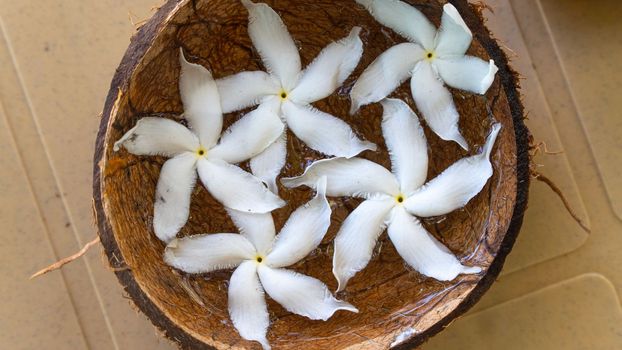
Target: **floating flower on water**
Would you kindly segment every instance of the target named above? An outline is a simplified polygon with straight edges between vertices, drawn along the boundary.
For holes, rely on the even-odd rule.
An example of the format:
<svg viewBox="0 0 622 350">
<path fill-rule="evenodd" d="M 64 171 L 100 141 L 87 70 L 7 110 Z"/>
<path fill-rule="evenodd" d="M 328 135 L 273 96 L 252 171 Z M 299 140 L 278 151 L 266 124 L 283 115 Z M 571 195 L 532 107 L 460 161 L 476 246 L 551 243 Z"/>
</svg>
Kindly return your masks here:
<svg viewBox="0 0 622 350">
<path fill-rule="evenodd" d="M 304 185 L 313 187 L 319 177 L 327 177 L 327 195 L 366 198 L 345 220 L 336 237 L 333 261 L 333 272 L 339 283 L 339 290 L 343 290 L 348 280 L 367 265 L 370 260 L 379 235 L 388 227 L 388 234 L 398 252 L 410 266 L 425 275 L 440 280 L 451 280 L 461 273 L 479 273 L 481 268 L 463 266 L 452 253 L 426 230 L 415 216 L 424 217 L 443 215 L 462 207 L 481 190 L 494 171 L 489 158 L 501 124 L 494 124 L 481 153 L 459 160 L 425 185 L 428 163 L 427 142 L 421 126 L 416 115 L 402 100 L 386 99 L 382 102 L 384 110 L 382 130 L 391 157 L 392 173 L 380 165 L 362 158 L 335 158 L 317 161 L 308 167 L 302 176 L 282 179 L 282 183 L 289 188 Z"/>
<path fill-rule="evenodd" d="M 259 53 L 268 73 L 260 71 L 247 71 L 216 81 L 221 94 L 223 112 L 227 113 L 259 104 L 274 111 L 281 116 L 293 133 L 309 147 L 328 155 L 352 157 L 365 150 L 375 150 L 376 146 L 372 143 L 360 140 L 347 123 L 333 116 L 313 108 L 310 104 L 328 96 L 341 85 L 357 65 L 363 52 L 362 43 L 358 35 L 361 29 L 355 26 L 348 36 L 325 47 L 311 64 L 301 73 L 301 63 L 298 49 L 278 14 L 266 4 L 242 0 L 249 13 L 249 35 L 255 47 Z M 277 191 L 275 180 L 285 163 L 286 157 L 286 133 L 265 151 L 252 159 L 250 163 L 253 173 L 265 181 L 273 192 Z"/>
<path fill-rule="evenodd" d="M 156 236 L 166 242 L 173 238 L 188 220 L 191 194 L 195 186 L 197 173 L 210 194 L 226 207 L 246 212 L 265 213 L 285 205 L 279 197 L 267 190 L 260 179 L 232 164 L 244 161 L 262 152 L 282 134 L 284 127 L 278 116 L 268 108 L 259 108 L 243 117 L 220 136 L 222 128 L 222 115 L 218 91 L 210 73 L 202 66 L 187 62 L 180 52 L 181 73 L 180 82 L 180 92 L 185 111 L 184 115 L 191 129 L 169 119 L 152 117 L 143 118 L 114 145 L 115 152 L 122 146 L 134 155 L 160 155 L 171 157 L 162 167 L 156 190 L 153 225 Z"/>
<path fill-rule="evenodd" d="M 237 267 L 231 277 L 228 289 L 229 313 L 235 327 L 243 338 L 260 342 L 265 350 L 270 348 L 266 338 L 269 319 L 264 292 L 290 312 L 316 320 L 327 320 L 338 310 L 359 311 L 347 302 L 335 299 L 325 284 L 316 279 L 284 268 L 301 260 L 320 244 L 330 224 L 331 209 L 325 195 L 326 179 L 322 178 L 315 186 L 318 192 L 314 198 L 305 205 L 294 211 L 276 238 L 274 224 L 271 214 L 253 214 L 230 210 L 229 213 L 242 234 L 226 233 L 190 236 L 171 241 L 165 250 L 164 259 L 170 265 L 188 273 L 204 273 L 222 269 Z"/>
<path fill-rule="evenodd" d="M 364 7 L 380 22 L 412 42 L 393 46 L 382 54 L 364 71 L 355 84 L 351 92 L 352 106 L 351 113 L 355 113 L 361 106 L 382 100 L 398 87 L 402 82 L 411 77 L 411 92 L 417 107 L 432 130 L 442 139 L 456 141 L 463 149 L 468 150 L 468 144 L 461 134 L 458 127 L 459 116 L 450 92 L 443 83 L 455 88 L 483 95 L 491 85 L 498 70 L 493 60 L 486 62 L 476 57 L 464 55 L 471 44 L 472 34 L 454 6 L 450 4 L 444 4 L 440 31 L 417 9 L 401 1 L 393 0 L 355 0 Z"/>
</svg>

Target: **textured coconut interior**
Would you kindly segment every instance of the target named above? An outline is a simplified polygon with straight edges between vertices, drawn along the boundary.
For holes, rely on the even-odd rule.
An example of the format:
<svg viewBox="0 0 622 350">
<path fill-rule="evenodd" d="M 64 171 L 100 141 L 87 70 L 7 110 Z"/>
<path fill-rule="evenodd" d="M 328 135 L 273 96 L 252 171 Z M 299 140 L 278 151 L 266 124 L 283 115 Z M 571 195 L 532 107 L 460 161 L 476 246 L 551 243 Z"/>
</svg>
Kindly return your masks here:
<svg viewBox="0 0 622 350">
<path fill-rule="evenodd" d="M 164 244 L 157 239 L 152 228 L 154 193 L 160 170 L 165 158 L 135 156 L 124 151 L 112 152 L 112 145 L 142 117 L 155 115 L 178 120 L 183 111 L 178 90 L 179 66 L 179 47 L 183 48 L 188 59 L 209 68 L 216 79 L 245 70 L 265 70 L 247 34 L 247 10 L 237 1 L 200 1 L 182 3 L 165 24 L 132 74 L 129 87 L 121 91 L 106 134 L 102 190 L 105 212 L 121 256 L 113 257 L 129 268 L 138 284 L 151 301 L 175 324 L 199 340 L 217 347 L 239 346 L 258 347 L 256 343 L 244 341 L 238 335 L 227 315 L 227 284 L 231 270 L 202 275 L 186 275 L 167 266 L 162 259 Z M 366 268 L 351 279 L 345 292 L 337 295 L 359 308 L 359 314 L 339 310 L 328 322 L 313 321 L 289 312 L 267 297 L 271 322 L 268 339 L 274 348 L 335 349 L 351 346 L 388 346 L 407 326 L 423 332 L 454 309 L 476 285 L 483 275 L 462 275 L 450 282 L 441 282 L 424 276 L 406 266 L 385 233 L 379 240 L 374 257 Z M 498 77 L 484 97 L 451 89 L 461 117 L 460 128 L 470 146 L 470 152 L 465 152 L 455 143 L 441 140 L 423 123 L 429 145 L 429 180 L 454 162 L 479 151 L 494 119 L 503 125 L 492 154 L 494 174 L 482 191 L 463 208 L 445 216 L 423 220 L 425 227 L 467 265 L 478 265 L 486 269 L 496 256 L 513 213 L 516 193 L 516 141 L 507 97 Z M 267 1 L 282 17 L 299 48 L 304 68 L 327 44 L 347 35 L 352 27 L 357 25 L 363 28 L 364 55 L 354 73 L 336 93 L 313 106 L 343 119 L 362 137 L 379 145 L 379 152 L 365 152 L 361 156 L 390 168 L 389 158 L 380 129 L 382 109 L 376 104 L 363 107 L 354 117 L 347 114 L 350 107 L 348 93 L 357 76 L 380 54 L 390 47 L 405 40 L 377 23 L 367 12 L 353 1 L 316 0 L 311 2 L 277 0 Z M 292 269 L 319 279 L 335 291 L 336 281 L 332 274 L 332 241 L 341 223 L 360 201 L 347 198 L 330 198 L 333 213 L 331 226 L 321 246 Z M 190 219 L 178 236 L 206 233 L 238 232 L 221 205 L 212 198 L 199 182 L 192 195 Z M 287 164 L 280 176 L 298 176 L 312 161 L 327 157 L 308 148 L 294 136 L 289 134 Z M 287 189 L 280 187 L 280 195 L 289 204 L 273 213 L 278 231 L 293 210 L 314 196 L 308 188 Z M 435 1 L 411 1 L 437 25 L 440 21 L 443 4 Z M 478 42 L 477 32 L 468 53 L 487 60 L 490 56 Z M 407 82 L 391 95 L 407 101 L 416 112 Z M 249 110 L 225 115 L 225 126 L 230 125 Z"/>
</svg>

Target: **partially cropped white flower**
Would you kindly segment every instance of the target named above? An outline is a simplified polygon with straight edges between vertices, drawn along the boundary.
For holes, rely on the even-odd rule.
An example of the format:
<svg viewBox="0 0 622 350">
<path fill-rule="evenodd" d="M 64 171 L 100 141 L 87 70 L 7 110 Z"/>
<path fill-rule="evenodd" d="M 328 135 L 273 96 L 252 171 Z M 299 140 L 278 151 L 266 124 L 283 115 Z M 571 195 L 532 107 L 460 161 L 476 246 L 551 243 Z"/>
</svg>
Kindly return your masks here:
<svg viewBox="0 0 622 350">
<path fill-rule="evenodd" d="M 185 111 L 184 116 L 192 130 L 170 119 L 151 117 L 143 118 L 114 145 L 115 152 L 122 146 L 134 155 L 160 155 L 171 157 L 162 167 L 156 190 L 153 225 L 155 233 L 161 240 L 167 242 L 175 236 L 188 220 L 191 194 L 195 186 L 197 173 L 210 194 L 226 207 L 246 212 L 263 213 L 269 212 L 284 205 L 284 201 L 266 189 L 261 180 L 233 164 L 244 161 L 260 153 L 282 134 L 284 127 L 278 116 L 267 108 L 260 108 L 243 117 L 221 135 L 222 117 L 220 98 L 210 72 L 200 65 L 188 63 L 180 52 L 181 74 L 179 86 Z"/>
<path fill-rule="evenodd" d="M 348 36 L 325 47 L 311 64 L 301 73 L 301 62 L 298 49 L 278 14 L 266 4 L 242 0 L 249 13 L 249 35 L 264 64 L 268 73 L 260 71 L 247 71 L 216 81 L 221 94 L 223 112 L 227 113 L 259 104 L 273 110 L 285 121 L 292 132 L 309 147 L 328 155 L 352 157 L 365 150 L 375 150 L 376 146 L 372 143 L 359 139 L 347 123 L 331 115 L 313 108 L 310 104 L 328 96 L 341 85 L 356 67 L 363 52 L 362 43 L 359 37 L 360 28 L 354 27 Z M 252 172 L 266 182 L 273 192 L 277 192 L 275 180 L 285 163 L 286 157 L 286 132 L 263 153 L 250 161 Z"/>
<path fill-rule="evenodd" d="M 432 130 L 442 139 L 456 141 L 463 149 L 468 150 L 468 145 L 458 129 L 459 116 L 450 92 L 444 85 L 483 95 L 491 85 L 498 69 L 492 59 L 488 62 L 465 54 L 471 43 L 472 34 L 454 6 L 448 3 L 444 5 L 440 29 L 437 31 L 433 24 L 416 8 L 398 0 L 355 0 L 364 6 L 380 23 L 392 29 L 411 42 L 393 46 L 378 57 L 362 74 L 351 91 L 352 106 L 351 113 L 355 113 L 363 105 L 380 101 L 387 96 L 407 79 L 411 78 L 411 92 L 417 107 Z"/>
<path fill-rule="evenodd" d="M 320 244 L 330 224 L 331 209 L 325 195 L 326 179 L 324 178 L 315 186 L 318 190 L 317 195 L 308 203 L 294 211 L 276 238 L 274 224 L 271 214 L 252 214 L 229 210 L 230 215 L 242 234 L 225 233 L 191 236 L 171 241 L 165 250 L 164 259 L 170 265 L 188 273 L 204 273 L 222 269 L 237 267 L 231 277 L 228 290 L 230 317 L 235 327 L 243 338 L 260 342 L 265 350 L 270 348 L 266 336 L 269 320 L 264 292 L 290 312 L 316 320 L 327 320 L 338 310 L 359 311 L 347 302 L 335 299 L 325 284 L 316 279 L 284 268 L 300 261 Z"/>
<path fill-rule="evenodd" d="M 481 190 L 493 172 L 489 157 L 501 124 L 494 124 L 481 153 L 458 161 L 452 165 L 435 178 L 426 183 L 428 160 L 426 137 L 415 114 L 402 100 L 387 99 L 382 102 L 384 110 L 382 125 L 383 134 L 391 156 L 392 173 L 380 165 L 358 157 L 349 159 L 337 158 L 317 161 L 307 168 L 302 176 L 281 180 L 288 188 L 304 185 L 313 187 L 319 177 L 327 177 L 327 195 L 366 198 L 346 219 L 336 237 L 333 261 L 333 272 L 339 283 L 339 290 L 343 290 L 348 280 L 368 264 L 379 236 L 388 225 L 388 235 L 399 253 L 409 265 L 424 275 L 440 280 L 451 280 L 461 273 L 479 273 L 481 268 L 463 266 L 453 254 L 426 230 L 415 216 L 424 217 L 443 215 L 462 207 Z"/>
</svg>

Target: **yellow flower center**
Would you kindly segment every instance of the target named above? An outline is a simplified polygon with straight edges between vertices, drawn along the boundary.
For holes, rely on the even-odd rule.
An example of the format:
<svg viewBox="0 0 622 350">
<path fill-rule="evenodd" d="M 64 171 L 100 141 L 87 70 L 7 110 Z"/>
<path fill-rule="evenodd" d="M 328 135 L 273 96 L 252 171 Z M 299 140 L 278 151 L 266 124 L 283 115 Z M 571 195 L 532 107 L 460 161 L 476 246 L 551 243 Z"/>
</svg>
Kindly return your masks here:
<svg viewBox="0 0 622 350">
<path fill-rule="evenodd" d="M 196 155 L 199 157 L 203 157 L 207 155 L 207 150 L 201 146 L 198 150 L 197 148 Z"/>
<path fill-rule="evenodd" d="M 281 100 L 286 100 L 288 98 L 288 94 L 285 90 L 281 90 L 279 94 L 278 94 Z"/>
<path fill-rule="evenodd" d="M 404 196 L 400 194 L 401 195 L 396 196 L 395 199 L 398 204 L 402 204 L 404 201 Z"/>
<path fill-rule="evenodd" d="M 257 256 L 255 259 L 257 263 L 262 263 L 264 261 L 264 257 L 261 256 Z"/>
<path fill-rule="evenodd" d="M 431 51 L 428 51 L 427 53 L 426 51 L 425 58 L 427 61 L 431 61 L 435 59 L 436 57 L 435 53 Z"/>
</svg>

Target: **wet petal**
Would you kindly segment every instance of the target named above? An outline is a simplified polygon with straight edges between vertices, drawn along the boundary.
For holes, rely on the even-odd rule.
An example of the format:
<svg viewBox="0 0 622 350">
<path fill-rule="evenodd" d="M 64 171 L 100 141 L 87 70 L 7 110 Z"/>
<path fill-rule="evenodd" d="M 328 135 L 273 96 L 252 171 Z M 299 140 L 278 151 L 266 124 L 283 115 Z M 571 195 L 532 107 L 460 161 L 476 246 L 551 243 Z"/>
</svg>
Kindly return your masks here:
<svg viewBox="0 0 622 350">
<path fill-rule="evenodd" d="M 253 245 L 244 237 L 238 234 L 230 233 L 218 233 L 216 234 L 209 234 L 195 235 L 172 240 L 167 246 L 164 253 L 164 259 L 166 263 L 176 268 L 189 273 L 204 273 L 218 270 L 231 268 L 237 266 L 244 260 L 254 259 L 256 254 Z"/>
<path fill-rule="evenodd" d="M 192 153 L 184 153 L 166 161 L 162 167 L 156 189 L 153 224 L 155 234 L 162 241 L 167 242 L 174 238 L 179 231 L 186 223 L 188 219 L 191 197 L 196 181 L 196 156 Z"/>
<path fill-rule="evenodd" d="M 189 63 L 185 58 L 182 50 L 180 48 L 180 55 L 181 73 L 179 83 L 180 94 L 184 108 L 184 117 L 188 121 L 189 125 L 199 137 L 202 145 L 207 148 L 212 147 L 217 141 L 222 129 L 222 112 L 220 104 L 220 96 L 218 90 L 210 72 L 201 65 Z"/>
<path fill-rule="evenodd" d="M 375 163 L 365 159 L 359 158 L 351 158 L 349 159 L 341 157 L 321 160 L 316 161 L 306 168 L 305 172 L 301 176 L 288 178 L 283 178 L 281 181 L 286 187 L 291 188 L 305 185 L 315 189 L 318 181 L 323 176 L 327 176 L 327 195 L 336 197 L 345 196 L 364 198 L 368 198 L 382 196 L 396 196 L 400 194 L 399 184 L 393 175 L 385 168 Z"/>
<path fill-rule="evenodd" d="M 285 127 L 280 118 L 273 112 L 266 108 L 260 107 L 249 113 L 235 123 L 223 134 L 219 143 L 213 149 L 209 150 L 208 157 L 211 158 L 221 159 L 232 164 L 241 162 L 249 159 L 261 153 L 281 136 Z"/>
<path fill-rule="evenodd" d="M 350 126 L 342 120 L 331 115 L 318 110 L 309 105 L 300 105 L 290 102 L 283 103 L 283 112 L 286 118 L 287 124 L 294 134 L 308 146 L 313 149 L 328 155 L 348 157 L 352 157 L 366 150 L 376 150 L 376 145 L 370 142 L 361 140 L 354 132 Z"/>
<path fill-rule="evenodd" d="M 390 0 L 356 0 L 356 2 L 364 6 L 377 21 L 393 30 L 410 41 L 420 44 L 425 48 L 429 50 L 433 49 L 433 46 L 436 33 L 436 28 L 428 19 L 424 14 L 414 7 L 402 1 Z"/>
<path fill-rule="evenodd" d="M 199 140 L 192 132 L 182 125 L 169 119 L 153 117 L 146 117 L 139 120 L 134 128 L 130 130 L 120 139 L 114 145 L 114 151 L 118 151 L 122 145 L 129 152 L 136 155 L 161 155 L 171 157 L 184 152 L 193 152 L 199 148 Z"/>
<path fill-rule="evenodd" d="M 424 58 L 424 51 L 418 44 L 408 43 L 403 43 L 394 46 L 385 51 L 368 66 L 355 83 L 351 91 L 350 95 L 352 102 L 350 113 L 354 114 L 361 106 L 380 101 L 391 93 L 409 77 L 417 62 Z"/>
<path fill-rule="evenodd" d="M 276 179 L 284 165 L 285 165 L 287 153 L 287 133 L 284 131 L 276 140 L 261 153 L 251 159 L 250 166 L 253 174 L 263 181 L 273 193 L 278 194 L 278 188 L 276 183 Z"/>
<path fill-rule="evenodd" d="M 258 214 L 243 212 L 227 208 L 227 212 L 238 229 L 241 235 L 247 238 L 255 247 L 258 252 L 263 255 L 267 254 L 272 248 L 275 236 L 275 227 L 271 213 Z"/>
<path fill-rule="evenodd" d="M 290 94 L 290 99 L 302 104 L 311 103 L 322 99 L 329 96 L 341 85 L 357 66 L 363 51 L 363 45 L 359 35 L 361 27 L 354 27 L 348 36 L 325 47 L 310 65 L 305 69 L 297 86 Z"/>
<path fill-rule="evenodd" d="M 253 261 L 245 261 L 234 271 L 229 282 L 228 293 L 228 306 L 229 314 L 234 326 L 242 338 L 253 341 L 257 341 L 262 345 L 264 349 L 271 349 L 266 338 L 267 329 L 269 325 L 269 316 L 265 299 L 264 291 L 259 280 L 257 273 L 257 264 Z"/>
<path fill-rule="evenodd" d="M 261 180 L 250 174 L 238 167 L 217 159 L 210 160 L 200 159 L 198 163 L 198 171 L 200 179 L 210 193 L 215 198 L 225 206 L 229 208 L 241 211 L 255 213 L 266 213 L 285 205 L 285 202 L 266 188 Z"/>
<path fill-rule="evenodd" d="M 468 150 L 468 145 L 463 137 L 460 133 L 458 126 L 459 115 L 457 111 L 451 94 L 437 76 L 429 62 L 423 61 L 418 63 L 413 72 L 413 77 L 411 80 L 411 91 L 417 107 L 422 114 L 428 125 L 439 137 L 445 140 L 457 142 L 463 149 Z"/>
<path fill-rule="evenodd" d="M 480 192 L 494 171 L 489 160 L 489 156 L 500 128 L 500 124 L 494 124 L 491 132 L 481 153 L 476 155 L 459 160 L 410 196 L 404 203 L 405 208 L 412 214 L 423 217 L 442 215 L 446 214 L 465 205 L 476 195 Z"/>
<path fill-rule="evenodd" d="M 248 32 L 254 46 L 261 57 L 268 72 L 278 77 L 284 88 L 288 91 L 292 89 L 297 82 L 301 68 L 300 57 L 296 46 L 286 27 L 277 13 L 267 5 L 263 3 L 254 3 L 248 0 L 242 0 L 242 4 L 246 7 L 249 13 L 249 19 Z"/>
<path fill-rule="evenodd" d="M 437 59 L 434 63 L 438 70 L 440 76 L 446 84 L 452 87 L 479 94 L 485 94 L 488 89 L 494 81 L 495 75 L 498 70 L 493 60 L 484 61 L 476 57 L 468 56 L 463 56 L 458 58 Z"/>
<path fill-rule="evenodd" d="M 344 221 L 335 239 L 335 246 L 333 260 L 333 273 L 338 282 L 338 291 L 344 290 L 349 279 L 362 269 L 366 267 L 372 256 L 378 238 L 386 227 L 385 220 L 389 212 L 396 204 L 393 198 L 379 200 L 367 200 L 361 203 Z"/>
<path fill-rule="evenodd" d="M 227 113 L 240 110 L 259 104 L 264 97 L 278 94 L 280 90 L 280 86 L 268 73 L 261 71 L 246 71 L 217 80 L 216 84 L 220 93 L 223 113 Z"/>
<path fill-rule="evenodd" d="M 331 294 L 325 284 L 314 278 L 292 271 L 284 269 L 273 269 L 262 263 L 258 269 L 259 278 L 265 290 L 269 296 L 290 312 L 315 320 L 328 320 L 337 310 L 345 310 L 353 312 L 359 312 L 356 308 L 347 302 L 338 300 Z"/>
<path fill-rule="evenodd" d="M 457 10 L 453 5 L 448 3 L 443 6 L 443 13 L 441 21 L 441 26 L 436 38 L 436 47 L 435 52 L 438 57 L 454 56 L 463 56 L 471 44 L 472 38 L 472 34 L 471 32 Z"/>
<path fill-rule="evenodd" d="M 458 275 L 462 273 L 469 274 L 481 272 L 481 268 L 477 267 L 468 267 L 461 264 L 451 251 L 450 251 L 424 228 L 418 220 L 409 214 L 401 207 L 397 207 L 393 210 L 391 220 L 388 227 L 388 234 L 397 251 L 408 264 L 416 270 L 424 275 L 443 281 L 449 281 L 454 279 Z"/>
<path fill-rule="evenodd" d="M 385 141 L 390 154 L 392 166 L 392 171 L 396 176 L 399 182 L 402 193 L 407 194 L 418 188 L 424 184 L 427 176 L 428 166 L 427 140 L 417 117 L 407 104 L 401 100 L 395 99 L 384 99 L 382 105 L 384 110 L 383 115 L 382 128 Z"/>
<path fill-rule="evenodd" d="M 320 244 L 330 225 L 331 209 L 325 195 L 326 187 L 326 178 L 322 177 L 316 187 L 318 188 L 316 196 L 310 201 L 297 209 L 292 213 L 277 237 L 273 250 L 268 256 L 266 260 L 267 264 L 273 267 L 285 267 L 293 264 L 301 260 L 305 257 Z"/>
</svg>

